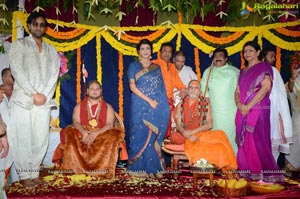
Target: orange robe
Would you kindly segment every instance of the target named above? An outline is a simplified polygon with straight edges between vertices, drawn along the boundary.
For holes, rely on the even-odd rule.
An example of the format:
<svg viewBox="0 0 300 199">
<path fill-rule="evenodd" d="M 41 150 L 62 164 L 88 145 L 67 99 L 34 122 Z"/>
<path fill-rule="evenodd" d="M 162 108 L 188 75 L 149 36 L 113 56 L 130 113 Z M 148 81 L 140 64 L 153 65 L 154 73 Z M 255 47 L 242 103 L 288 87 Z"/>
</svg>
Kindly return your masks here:
<svg viewBox="0 0 300 199">
<path fill-rule="evenodd" d="M 157 64 L 160 66 L 162 73 L 165 85 L 167 95 L 168 99 L 173 99 L 173 94 L 174 88 L 177 88 L 179 90 L 180 90 L 187 87 L 182 83 L 182 82 L 175 67 L 172 63 L 168 63 L 168 65 L 164 60 L 160 59 L 157 59 L 152 61 L 152 62 Z"/>
<path fill-rule="evenodd" d="M 169 137 L 171 134 L 171 125 L 173 114 L 171 113 L 175 111 L 174 101 L 173 98 L 173 94 L 174 88 L 178 88 L 176 89 L 180 90 L 186 87 L 181 80 L 179 76 L 178 72 L 173 64 L 169 62 L 170 63 L 166 63 L 164 60 L 160 59 L 155 59 L 157 60 L 152 60 L 152 62 L 159 65 L 161 69 L 164 82 L 166 90 L 166 93 L 169 101 L 170 109 L 170 118 L 168 126 L 168 129 L 165 137 Z"/>
<path fill-rule="evenodd" d="M 98 136 L 90 146 L 87 145 L 82 142 L 81 143 L 82 135 L 77 129 L 72 126 L 70 126 L 65 129 L 65 139 L 66 141 L 64 149 L 64 153 L 62 169 L 67 170 L 72 170 L 75 174 L 85 173 L 90 175 L 97 176 L 107 179 L 113 179 L 115 175 L 115 170 L 118 158 L 119 143 L 124 141 L 125 134 L 122 129 L 114 128 L 106 131 Z M 83 126 L 88 130 L 93 130 L 89 123 L 88 116 L 87 101 L 87 97 L 80 105 L 80 121 Z M 101 106 L 99 116 L 95 115 L 97 116 L 93 119 L 97 119 L 97 125 L 95 129 L 105 127 L 106 119 L 106 104 L 103 99 Z M 92 106 L 92 110 L 95 111 L 96 107 Z"/>
<path fill-rule="evenodd" d="M 197 139 L 194 143 L 186 138 L 184 147 L 186 155 L 188 156 L 190 164 L 194 164 L 198 160 L 202 158 L 206 159 L 210 164 L 214 164 L 219 168 L 233 169 L 237 169 L 237 162 L 233 150 L 229 141 L 226 135 L 223 131 L 219 130 L 215 130 L 211 131 L 208 131 L 196 133 L 195 135 Z M 184 117 L 183 119 L 184 127 L 185 129 L 190 130 L 197 128 L 201 124 L 202 125 L 206 122 L 206 118 L 207 108 L 208 103 L 205 98 L 201 97 L 201 102 L 197 101 L 190 106 L 189 105 L 189 99 L 185 98 L 182 108 Z M 202 119 L 200 122 L 200 115 L 202 115 Z M 198 107 L 202 107 L 199 111 Z M 202 114 L 198 114 L 202 110 Z"/>
</svg>

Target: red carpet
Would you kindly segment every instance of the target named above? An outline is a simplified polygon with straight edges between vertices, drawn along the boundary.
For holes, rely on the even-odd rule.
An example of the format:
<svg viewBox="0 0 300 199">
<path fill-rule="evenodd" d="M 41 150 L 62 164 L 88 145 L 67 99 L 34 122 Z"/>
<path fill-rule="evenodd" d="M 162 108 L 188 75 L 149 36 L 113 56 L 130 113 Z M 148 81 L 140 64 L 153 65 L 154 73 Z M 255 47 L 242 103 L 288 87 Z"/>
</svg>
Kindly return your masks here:
<svg viewBox="0 0 300 199">
<path fill-rule="evenodd" d="M 193 186 L 193 180 L 191 174 L 188 172 L 181 173 L 179 179 L 176 180 L 172 179 L 172 174 L 165 174 L 164 178 L 160 180 L 154 179 L 142 179 L 129 177 L 124 170 L 118 169 L 116 179 L 115 181 L 100 180 L 93 177 L 82 175 L 65 175 L 57 173 L 53 175 L 44 176 L 44 180 L 48 182 L 48 186 L 40 186 L 30 189 L 23 188 L 19 183 L 14 183 L 9 189 L 7 193 L 8 198 L 64 198 L 68 199 L 75 198 L 151 198 L 222 198 L 224 197 L 218 194 L 215 188 L 212 191 L 209 186 L 209 179 L 199 179 L 197 187 L 194 191 Z M 254 193 L 248 186 L 246 196 L 234 197 L 237 198 L 259 198 L 257 199 L 270 198 L 276 199 L 283 198 L 300 198 L 300 189 L 299 182 L 289 180 L 284 184 L 285 188 L 281 193 L 262 195 Z M 220 176 L 215 176 L 215 179 L 220 178 Z"/>
</svg>

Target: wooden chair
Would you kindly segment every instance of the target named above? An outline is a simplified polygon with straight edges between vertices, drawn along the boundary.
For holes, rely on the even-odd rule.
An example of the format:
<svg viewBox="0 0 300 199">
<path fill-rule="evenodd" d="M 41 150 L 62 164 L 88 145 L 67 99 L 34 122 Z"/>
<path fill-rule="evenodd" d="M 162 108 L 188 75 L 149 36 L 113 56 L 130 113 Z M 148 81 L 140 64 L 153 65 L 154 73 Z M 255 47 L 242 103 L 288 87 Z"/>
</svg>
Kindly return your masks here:
<svg viewBox="0 0 300 199">
<path fill-rule="evenodd" d="M 122 119 L 120 118 L 119 114 L 115 112 L 114 116 L 115 114 L 114 125 L 112 126 L 117 127 L 118 127 L 124 130 L 125 131 L 124 123 Z"/>
<path fill-rule="evenodd" d="M 185 153 L 184 151 L 175 151 L 168 149 L 163 146 L 162 149 L 166 153 L 171 155 L 171 168 L 172 168 L 174 172 L 173 173 L 173 178 L 176 179 L 178 178 L 179 172 L 178 168 L 179 162 L 179 160 L 188 160 L 188 158 Z"/>
<path fill-rule="evenodd" d="M 119 151 L 120 149 L 119 154 L 120 152 L 119 157 L 120 159 L 118 160 L 126 160 L 128 159 L 128 155 L 126 147 L 126 145 L 125 141 L 123 141 L 119 143 Z M 124 134 L 125 132 L 125 128 L 123 120 L 121 118 L 118 113 L 115 112 L 114 127 L 120 128 L 124 130 Z"/>
</svg>

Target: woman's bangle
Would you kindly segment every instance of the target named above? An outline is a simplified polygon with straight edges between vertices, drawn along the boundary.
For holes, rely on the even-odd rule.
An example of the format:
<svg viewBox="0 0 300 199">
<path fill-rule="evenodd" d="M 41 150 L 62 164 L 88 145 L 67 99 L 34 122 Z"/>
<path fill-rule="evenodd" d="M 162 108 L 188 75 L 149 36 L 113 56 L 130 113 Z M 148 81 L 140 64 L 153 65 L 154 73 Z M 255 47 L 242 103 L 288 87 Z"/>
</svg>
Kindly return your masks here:
<svg viewBox="0 0 300 199">
<path fill-rule="evenodd" d="M 292 76 L 289 80 L 289 81 L 294 82 L 295 82 L 295 78 L 292 78 Z"/>
<path fill-rule="evenodd" d="M 1 138 L 6 136 L 6 132 L 2 133 L 4 134 L 0 134 L 0 138 Z"/>
</svg>

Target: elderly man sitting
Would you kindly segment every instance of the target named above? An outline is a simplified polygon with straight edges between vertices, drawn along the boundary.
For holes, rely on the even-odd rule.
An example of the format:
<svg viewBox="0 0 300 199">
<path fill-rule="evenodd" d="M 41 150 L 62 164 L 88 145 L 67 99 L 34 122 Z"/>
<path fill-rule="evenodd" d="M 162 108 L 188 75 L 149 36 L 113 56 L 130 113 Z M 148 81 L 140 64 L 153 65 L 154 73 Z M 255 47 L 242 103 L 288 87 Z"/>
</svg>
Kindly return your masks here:
<svg viewBox="0 0 300 199">
<path fill-rule="evenodd" d="M 209 102 L 207 101 L 205 97 L 201 96 L 200 83 L 198 80 L 193 80 L 189 82 L 188 89 L 188 96 L 183 99 L 183 101 L 178 104 L 176 108 L 176 117 L 177 129 L 182 135 L 185 139 L 184 150 L 189 159 L 190 164 L 194 164 L 198 160 L 202 158 L 206 159 L 210 164 L 215 164 L 218 168 L 231 169 L 229 170 L 237 169 L 237 163 L 234 154 L 233 150 L 227 137 L 225 133 L 220 130 L 216 130 L 210 131 L 213 125 L 212 116 Z"/>
</svg>

